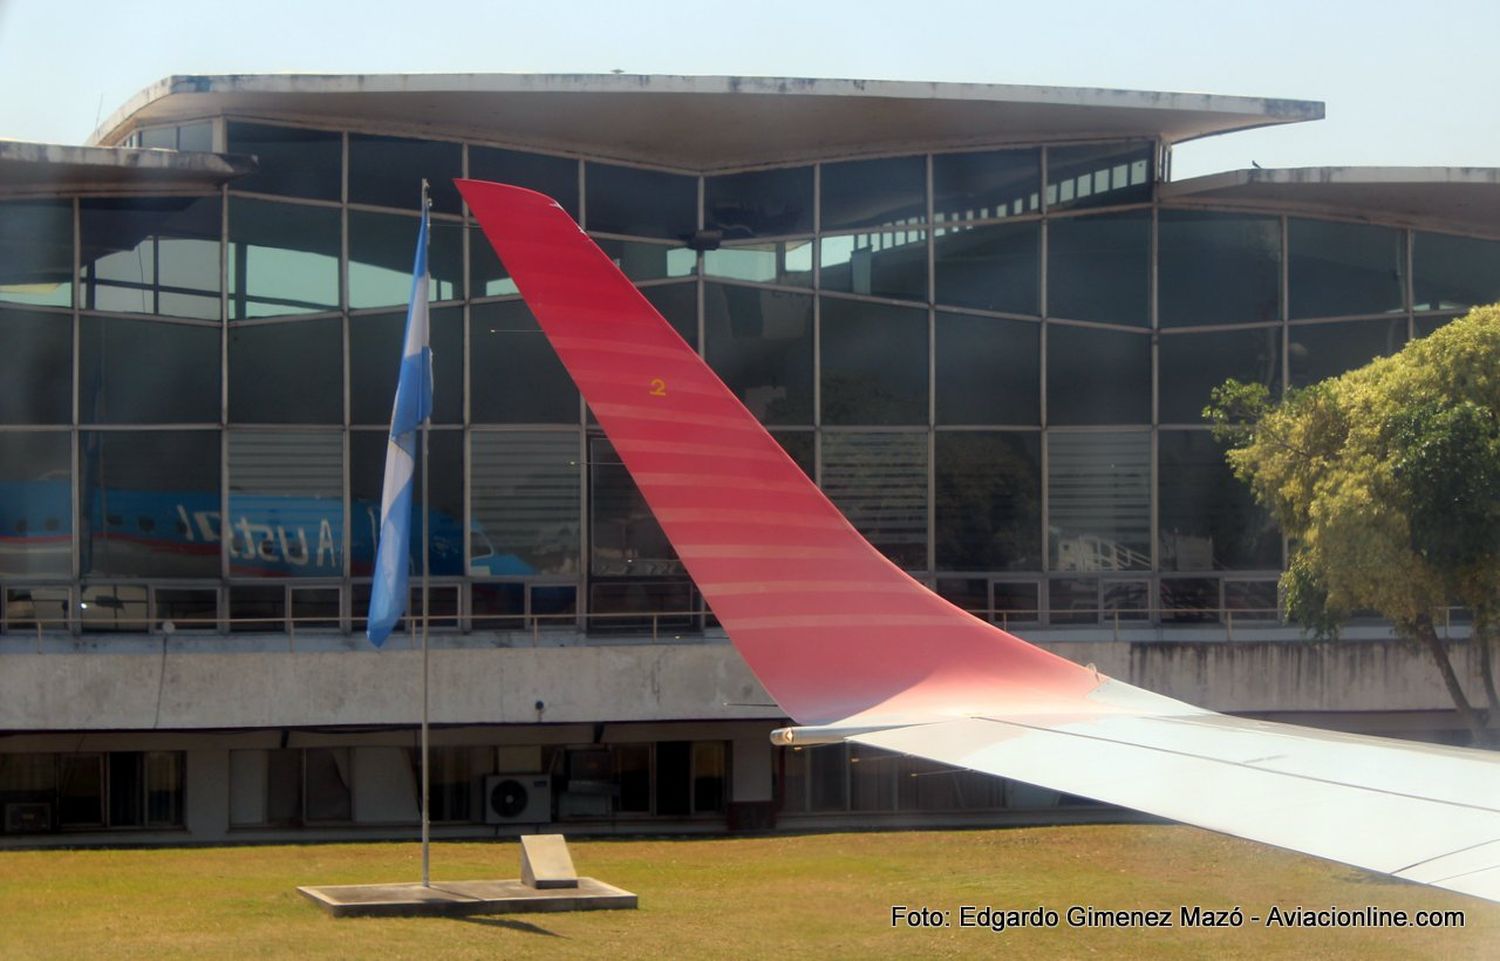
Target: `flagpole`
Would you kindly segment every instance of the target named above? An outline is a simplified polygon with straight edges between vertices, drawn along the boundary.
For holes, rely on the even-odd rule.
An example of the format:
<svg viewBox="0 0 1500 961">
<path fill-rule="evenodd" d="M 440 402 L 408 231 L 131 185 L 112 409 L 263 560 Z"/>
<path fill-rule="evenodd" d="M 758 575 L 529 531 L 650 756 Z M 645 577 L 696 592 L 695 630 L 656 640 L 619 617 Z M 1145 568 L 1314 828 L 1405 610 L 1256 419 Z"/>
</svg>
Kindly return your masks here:
<svg viewBox="0 0 1500 961">
<path fill-rule="evenodd" d="M 429 547 L 429 484 L 428 467 L 430 410 L 421 425 L 422 444 L 421 511 L 422 533 L 421 545 L 422 567 L 422 610 L 421 627 L 422 649 L 422 702 L 420 740 L 421 794 L 421 857 L 422 885 L 430 888 L 430 792 L 429 769 L 429 645 L 428 641 L 430 556 Z M 422 212 L 425 217 L 430 206 L 428 180 L 422 179 Z M 427 244 L 430 250 L 430 232 Z M 428 296 L 425 289 L 421 296 Z"/>
</svg>

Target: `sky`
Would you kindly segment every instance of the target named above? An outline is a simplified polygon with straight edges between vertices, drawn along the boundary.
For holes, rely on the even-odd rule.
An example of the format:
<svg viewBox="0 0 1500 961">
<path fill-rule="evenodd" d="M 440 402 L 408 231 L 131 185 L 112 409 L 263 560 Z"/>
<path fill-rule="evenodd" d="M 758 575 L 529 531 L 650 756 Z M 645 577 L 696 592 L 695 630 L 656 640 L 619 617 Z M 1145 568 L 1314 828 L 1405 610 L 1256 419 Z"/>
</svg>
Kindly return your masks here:
<svg viewBox="0 0 1500 961">
<path fill-rule="evenodd" d="M 1141 89 L 1316 100 L 1326 103 L 1326 120 L 1217 137 L 1183 145 L 1174 152 L 1173 179 L 1237 168 L 1341 165 L 1500 166 L 1500 114 L 1493 46 L 1500 33 L 1500 3 L 1440 0 L 1422 3 L 1319 0 L 1212 3 L 1076 0 L 1059 3 L 932 0 L 758 0 L 677 2 L 598 0 L 455 2 L 451 0 L 252 0 L 0 0 L 0 139 L 79 144 L 134 93 L 172 74 L 493 72 L 703 74 L 943 81 Z"/>
</svg>

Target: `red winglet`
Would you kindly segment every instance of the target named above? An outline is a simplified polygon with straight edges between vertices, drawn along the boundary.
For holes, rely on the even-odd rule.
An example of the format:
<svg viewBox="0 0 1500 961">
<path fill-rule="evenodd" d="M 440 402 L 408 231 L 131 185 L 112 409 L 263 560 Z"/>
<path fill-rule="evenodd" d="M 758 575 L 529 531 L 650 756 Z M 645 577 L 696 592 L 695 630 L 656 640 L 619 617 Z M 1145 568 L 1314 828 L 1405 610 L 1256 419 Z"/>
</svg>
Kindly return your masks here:
<svg viewBox="0 0 1500 961">
<path fill-rule="evenodd" d="M 1079 710 L 1099 679 L 1095 673 L 1026 643 L 939 598 L 884 557 L 855 530 L 705 363 L 554 201 L 529 189 L 461 179 L 458 187 L 708 603 L 751 669 L 790 717 L 802 723 L 825 723 L 858 715 L 904 717 L 1006 710 Z"/>
</svg>

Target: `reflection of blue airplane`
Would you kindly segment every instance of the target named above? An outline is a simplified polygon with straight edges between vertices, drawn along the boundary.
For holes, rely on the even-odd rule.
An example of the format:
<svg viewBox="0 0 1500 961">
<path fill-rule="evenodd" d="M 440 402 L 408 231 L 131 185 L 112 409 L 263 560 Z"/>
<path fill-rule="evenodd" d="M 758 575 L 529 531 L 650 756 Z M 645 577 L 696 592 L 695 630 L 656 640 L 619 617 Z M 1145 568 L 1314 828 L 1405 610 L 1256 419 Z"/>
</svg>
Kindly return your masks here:
<svg viewBox="0 0 1500 961">
<path fill-rule="evenodd" d="M 213 492 L 172 492 L 103 488 L 87 492 L 83 520 L 85 551 L 110 552 L 120 558 L 149 555 L 160 574 L 162 557 L 183 557 L 183 575 L 203 575 L 202 557 L 218 555 L 220 540 L 227 539 L 231 576 L 341 576 L 343 572 L 343 512 L 340 498 L 231 494 L 229 521 L 221 526 L 219 497 Z M 71 551 L 71 489 L 67 481 L 48 480 L 35 482 L 0 482 L 0 551 L 33 555 Z M 443 511 L 430 511 L 431 573 L 436 576 L 458 576 L 464 573 L 462 523 Z M 360 500 L 351 505 L 355 521 L 350 530 L 350 574 L 363 577 L 372 571 L 379 528 L 379 503 Z M 497 552 L 481 530 L 472 530 L 473 557 L 468 571 L 479 576 L 525 576 L 536 571 L 514 554 Z M 420 520 L 413 517 L 412 570 L 420 570 Z"/>
</svg>

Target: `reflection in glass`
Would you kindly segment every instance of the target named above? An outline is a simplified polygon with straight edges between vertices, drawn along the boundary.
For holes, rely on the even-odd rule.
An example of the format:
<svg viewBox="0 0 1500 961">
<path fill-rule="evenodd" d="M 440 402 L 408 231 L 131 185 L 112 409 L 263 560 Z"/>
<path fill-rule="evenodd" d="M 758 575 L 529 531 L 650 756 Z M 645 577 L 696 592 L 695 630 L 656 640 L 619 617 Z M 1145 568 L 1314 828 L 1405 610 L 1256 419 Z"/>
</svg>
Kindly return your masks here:
<svg viewBox="0 0 1500 961">
<path fill-rule="evenodd" d="M 522 576 L 536 574 L 575 574 L 579 573 L 580 533 L 580 493 L 579 438 L 576 431 L 501 433 L 475 431 L 471 436 L 471 478 L 472 522 L 469 573 L 475 576 Z"/>
<path fill-rule="evenodd" d="M 80 320 L 79 414 L 83 423 L 137 423 L 218 422 L 220 414 L 220 329 L 144 320 L 83 316 Z"/>
<path fill-rule="evenodd" d="M 431 430 L 427 441 L 430 459 L 427 473 L 431 484 L 428 527 L 430 570 L 434 576 L 460 576 L 464 575 L 463 437 L 460 431 Z M 369 576 L 373 571 L 379 532 L 383 482 L 388 444 L 388 432 L 359 430 L 350 432 L 350 497 L 351 517 L 350 570 L 353 577 Z M 413 475 L 409 552 L 409 571 L 415 575 L 421 574 L 422 498 L 421 437 L 417 438 L 417 465 Z M 357 618 L 365 615 L 369 604 L 353 612 Z"/>
<path fill-rule="evenodd" d="M 1039 584 L 1033 581 L 997 581 L 992 582 L 995 619 L 1002 624 L 1036 622 L 1040 620 L 1041 607 L 1039 597 Z"/>
<path fill-rule="evenodd" d="M 204 632 L 211 631 L 217 626 L 218 610 L 218 590 L 214 588 L 156 588 L 155 593 L 155 616 L 158 626 L 170 622 L 174 631 L 191 631 Z"/>
<path fill-rule="evenodd" d="M 220 197 L 195 198 L 85 199 L 80 203 L 81 279 L 84 308 L 106 311 L 147 313 L 215 320 L 220 318 Z"/>
<path fill-rule="evenodd" d="M 1187 424 L 1203 422 L 1202 410 L 1209 402 L 1212 389 L 1232 377 L 1244 382 L 1266 384 L 1274 398 L 1279 396 L 1282 332 L 1279 326 L 1241 330 L 1162 335 L 1159 344 L 1159 419 L 1162 424 Z"/>
<path fill-rule="evenodd" d="M 1393 228 L 1293 218 L 1288 221 L 1288 257 L 1290 316 L 1294 319 L 1403 311 L 1405 277 L 1404 232 Z"/>
<path fill-rule="evenodd" d="M 693 276 L 697 268 L 697 252 L 682 246 L 617 240 L 605 238 L 596 238 L 595 243 L 616 265 L 627 277 L 636 282 Z"/>
<path fill-rule="evenodd" d="M 404 340 L 406 317 L 404 312 L 353 317 L 349 322 L 351 423 L 390 425 Z M 463 342 L 462 309 L 458 307 L 433 308 L 429 315 L 434 387 L 432 419 L 434 423 L 461 423 L 463 419 Z"/>
<path fill-rule="evenodd" d="M 79 433 L 80 495 L 79 512 L 80 570 L 85 575 L 188 577 L 218 577 L 220 572 L 220 433 L 215 430 L 201 431 L 84 431 Z"/>
<path fill-rule="evenodd" d="M 196 123 L 186 124 L 178 128 L 178 140 L 177 149 L 184 151 L 209 151 L 213 149 L 212 142 L 213 126 L 210 120 Z"/>
<path fill-rule="evenodd" d="M 596 576 L 626 576 L 641 577 L 679 575 L 683 573 L 680 560 L 608 439 L 590 437 L 591 557 L 590 573 Z"/>
<path fill-rule="evenodd" d="M 822 436 L 822 489 L 862 535 L 896 564 L 908 569 L 925 569 L 927 565 L 927 494 L 928 450 L 926 433 L 858 433 L 830 432 Z"/>
<path fill-rule="evenodd" d="M 1159 617 L 1163 623 L 1213 623 L 1219 620 L 1219 584 L 1218 580 L 1199 578 L 1164 578 L 1160 582 L 1160 600 Z"/>
<path fill-rule="evenodd" d="M 812 258 L 813 242 L 809 240 L 794 240 L 730 246 L 705 252 L 703 259 L 705 276 L 759 283 L 807 287 L 812 285 Z"/>
<path fill-rule="evenodd" d="M 231 577 L 339 577 L 344 574 L 343 555 L 344 508 L 343 499 L 343 438 L 339 432 L 271 432 L 231 431 L 228 444 L 229 485 L 228 551 Z"/>
<path fill-rule="evenodd" d="M 1425 337 L 1460 316 L 1455 314 L 1439 314 L 1435 315 L 1418 316 L 1414 319 L 1415 333 L 1416 338 Z"/>
<path fill-rule="evenodd" d="M 577 389 L 526 305 L 521 300 L 473 305 L 470 312 L 471 390 L 471 417 L 475 423 L 577 423 L 580 412 Z"/>
<path fill-rule="evenodd" d="M 961 609 L 982 619 L 990 619 L 989 581 L 984 578 L 937 578 L 935 585 L 935 591 L 938 595 Z M 940 523 L 937 536 L 941 546 L 942 532 Z M 940 559 L 937 567 L 944 567 Z"/>
<path fill-rule="evenodd" d="M 1047 410 L 1049 423 L 1073 425 L 1096 424 L 1145 424 L 1151 422 L 1151 338 L 1140 334 L 1051 323 L 1047 325 Z"/>
<path fill-rule="evenodd" d="M 922 230 L 896 230 L 821 238 L 820 244 L 820 285 L 826 290 L 911 300 L 927 300 L 927 255 L 926 232 Z"/>
<path fill-rule="evenodd" d="M 73 514 L 72 509 L 70 435 L 65 432 L 0 432 L 0 575 L 67 575 L 71 569 Z"/>
<path fill-rule="evenodd" d="M 1200 571 L 1247 569 L 1277 570 L 1281 563 L 1281 537 L 1267 511 L 1256 503 L 1248 487 L 1235 479 L 1224 458 L 1226 448 L 1205 431 L 1162 430 L 1158 438 L 1159 570 Z"/>
<path fill-rule="evenodd" d="M 1302 387 L 1362 366 L 1376 357 L 1394 354 L 1402 348 L 1406 340 L 1407 324 L 1404 315 L 1392 319 L 1292 326 L 1288 328 L 1288 358 L 1290 383 L 1295 387 Z"/>
<path fill-rule="evenodd" d="M 1159 215 L 1158 236 L 1159 322 L 1162 327 L 1265 321 L 1280 320 L 1280 225 L 1277 217 L 1208 212 L 1163 210 Z"/>
<path fill-rule="evenodd" d="M 143 632 L 149 628 L 148 607 L 148 588 L 144 585 L 83 585 L 80 590 L 79 621 L 82 630 L 88 632 Z"/>
<path fill-rule="evenodd" d="M 926 221 L 925 156 L 916 156 L 822 164 L 821 171 L 821 230 L 829 231 L 870 227 L 888 228 L 909 224 L 920 224 Z"/>
<path fill-rule="evenodd" d="M 1095 578 L 1054 578 L 1049 581 L 1049 617 L 1052 624 L 1087 623 L 1098 623 L 1100 616 L 1099 581 Z"/>
<path fill-rule="evenodd" d="M 461 201 L 453 180 L 462 176 L 461 144 L 352 133 L 349 137 L 348 199 L 352 203 L 371 204 L 420 212 L 421 180 L 429 181 L 433 211 L 457 214 L 461 209 Z"/>
<path fill-rule="evenodd" d="M 1149 291 L 1151 218 L 1149 210 L 1126 213 L 1050 220 L 1048 228 L 1048 315 L 1052 317 L 1136 326 L 1149 326 Z"/>
<path fill-rule="evenodd" d="M 1042 526 L 1040 433 L 938 432 L 935 439 L 935 517 L 936 565 L 939 570 L 997 571 L 1006 570 L 1035 570 L 1041 568 L 1041 532 Z"/>
<path fill-rule="evenodd" d="M 772 431 L 772 435 L 796 464 L 811 479 L 815 478 L 816 463 L 815 446 L 816 448 L 815 435 L 812 431 L 800 431 L 781 430 Z"/>
<path fill-rule="evenodd" d="M 415 249 L 420 222 L 417 216 L 389 215 L 349 210 L 349 306 L 353 309 L 407 304 L 410 298 Z M 463 280 L 461 225 L 435 220 L 431 224 L 428 250 L 429 300 L 438 301 L 459 299 Z"/>
<path fill-rule="evenodd" d="M 1032 148 L 1021 150 L 942 154 L 933 155 L 934 223 L 980 220 L 1040 212 L 1040 150 Z"/>
<path fill-rule="evenodd" d="M 1415 235 L 1413 253 L 1414 306 L 1416 310 L 1433 310 L 1463 308 L 1500 301 L 1500 241 L 1420 232 Z"/>
<path fill-rule="evenodd" d="M 68 314 L 10 310 L 0 310 L 0 373 L 0 423 L 17 424 L 67 423 L 71 420 L 72 348 L 72 323 Z"/>
<path fill-rule="evenodd" d="M 663 238 L 684 239 L 694 234 L 697 228 L 697 177 L 590 162 L 586 164 L 587 228 L 592 232 Z"/>
<path fill-rule="evenodd" d="M 739 173 L 705 178 L 705 223 L 707 228 L 721 231 L 725 241 L 759 237 L 810 234 L 813 230 L 813 167 L 804 166 Z"/>
<path fill-rule="evenodd" d="M 337 209 L 285 204 L 231 197 L 229 240 L 229 318 L 238 319 L 335 310 L 339 305 L 340 214 Z"/>
<path fill-rule="evenodd" d="M 71 306 L 73 302 L 73 218 L 71 201 L 0 203 L 0 301 L 51 306 Z"/>
<path fill-rule="evenodd" d="M 1048 438 L 1050 563 L 1053 571 L 1089 572 L 1150 569 L 1151 448 L 1149 431 L 1102 433 L 1053 433 Z"/>
<path fill-rule="evenodd" d="M 1250 621 L 1275 621 L 1279 619 L 1280 611 L 1277 579 L 1263 580 L 1246 580 L 1242 581 L 1228 580 L 1224 581 L 1224 597 L 1225 607 L 1235 622 Z"/>
<path fill-rule="evenodd" d="M 938 303 L 1029 315 L 1039 315 L 1040 259 L 1040 225 L 1033 223 L 941 228 L 935 232 L 934 252 L 935 299 Z"/>
<path fill-rule="evenodd" d="M 1104 617 L 1113 621 L 1146 620 L 1150 618 L 1150 582 L 1145 580 L 1102 580 L 1101 585 L 1101 612 Z"/>
<path fill-rule="evenodd" d="M 342 322 L 336 318 L 230 327 L 229 334 L 229 420 L 236 423 L 343 423 Z"/>
<path fill-rule="evenodd" d="M 813 411 L 813 300 L 811 296 L 755 288 L 708 283 L 705 287 L 705 328 L 707 361 L 730 389 L 762 423 L 811 424 Z"/>
<path fill-rule="evenodd" d="M 1146 202 L 1151 199 L 1153 143 L 1137 143 L 1048 148 L 1047 158 L 1047 205 L 1050 210 Z"/>
<path fill-rule="evenodd" d="M 284 585 L 252 586 L 239 585 L 231 586 L 229 592 L 230 630 L 234 632 L 264 632 L 281 631 L 285 629 L 286 605 L 286 590 Z"/>
<path fill-rule="evenodd" d="M 936 316 L 936 418 L 938 424 L 1036 424 L 1040 422 L 1040 323 L 940 312 Z"/>
<path fill-rule="evenodd" d="M 699 349 L 697 283 L 686 283 L 658 285 L 641 288 L 641 293 L 695 352 Z"/>
<path fill-rule="evenodd" d="M 469 178 L 519 186 L 542 193 L 555 201 L 574 219 L 578 218 L 579 163 L 576 159 L 470 145 L 468 162 Z"/>
<path fill-rule="evenodd" d="M 926 310 L 830 298 L 821 299 L 821 394 L 824 423 L 874 425 L 926 423 L 928 410 L 927 315 Z"/>
<path fill-rule="evenodd" d="M 231 182 L 232 189 L 333 201 L 340 200 L 342 176 L 342 135 L 336 132 L 272 126 L 263 124 L 229 121 L 227 127 L 229 153 L 256 156 L 258 163 L 256 171 Z"/>
</svg>

